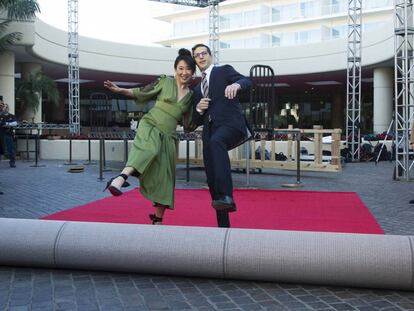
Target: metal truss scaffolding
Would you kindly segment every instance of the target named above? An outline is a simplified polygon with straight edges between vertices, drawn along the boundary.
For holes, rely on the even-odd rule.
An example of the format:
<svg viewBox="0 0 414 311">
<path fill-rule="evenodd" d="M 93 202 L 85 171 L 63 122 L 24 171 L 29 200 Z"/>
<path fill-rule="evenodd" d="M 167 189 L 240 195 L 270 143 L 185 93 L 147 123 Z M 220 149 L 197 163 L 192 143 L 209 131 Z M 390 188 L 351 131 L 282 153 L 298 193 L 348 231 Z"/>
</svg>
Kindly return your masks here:
<svg viewBox="0 0 414 311">
<path fill-rule="evenodd" d="M 217 64 L 219 63 L 219 51 L 220 47 L 219 34 L 219 3 L 226 0 L 148 0 L 150 1 L 154 1 L 158 2 L 189 6 L 193 6 L 203 8 L 209 6 L 209 45 L 211 49 L 213 55 L 214 63 Z"/>
<path fill-rule="evenodd" d="M 352 157 L 352 161 L 358 161 L 360 158 L 360 143 L 361 139 L 360 134 L 361 96 L 361 42 L 362 8 L 362 0 L 348 0 L 348 39 L 347 62 L 347 92 L 346 131 L 346 146 L 351 153 Z"/>
<path fill-rule="evenodd" d="M 219 52 L 220 48 L 219 43 L 220 45 L 219 36 L 219 1 L 217 0 L 208 0 L 209 4 L 209 45 L 212 51 L 213 55 L 214 64 L 218 64 L 219 62 Z"/>
<path fill-rule="evenodd" d="M 73 135 L 80 134 L 80 99 L 79 76 L 79 63 L 78 40 L 78 0 L 68 0 L 68 74 L 68 84 L 69 90 L 68 94 L 69 108 L 69 119 L 70 133 Z"/>
<path fill-rule="evenodd" d="M 396 179 L 410 180 L 410 172 L 413 166 L 413 161 L 410 157 L 410 147 L 409 143 L 410 133 L 410 125 L 414 120 L 413 113 L 414 115 L 414 58 L 413 43 L 414 37 L 413 14 L 413 0 L 395 0 L 395 16 L 394 20 L 395 40 L 395 54 L 394 58 L 395 64 L 395 112 L 394 116 L 395 136 L 395 152 L 396 158 L 395 175 Z"/>
<path fill-rule="evenodd" d="M 206 7 L 210 4 L 208 4 L 208 0 L 151 0 L 149 1 L 154 1 L 164 3 L 174 4 L 188 6 L 202 7 Z"/>
</svg>

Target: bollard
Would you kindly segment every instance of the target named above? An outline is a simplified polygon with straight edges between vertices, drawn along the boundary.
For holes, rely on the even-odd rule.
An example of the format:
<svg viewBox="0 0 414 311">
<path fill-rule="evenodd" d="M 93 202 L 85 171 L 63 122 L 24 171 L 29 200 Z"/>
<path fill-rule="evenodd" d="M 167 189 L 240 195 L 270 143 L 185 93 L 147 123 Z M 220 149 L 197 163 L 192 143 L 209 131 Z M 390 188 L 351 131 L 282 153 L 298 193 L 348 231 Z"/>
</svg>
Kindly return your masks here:
<svg viewBox="0 0 414 311">
<path fill-rule="evenodd" d="M 38 164 L 38 160 L 40 145 L 40 131 L 39 128 L 35 138 L 35 164 L 30 166 L 33 167 L 43 167 L 46 165 L 40 165 Z"/>
<path fill-rule="evenodd" d="M 91 140 L 89 136 L 88 139 L 88 159 L 86 163 L 84 164 L 86 165 L 90 165 L 91 163 Z"/>
<path fill-rule="evenodd" d="M 106 139 L 102 138 L 102 158 L 103 166 L 103 170 L 106 170 L 106 155 L 105 144 L 105 140 Z"/>
<path fill-rule="evenodd" d="M 300 177 L 300 158 L 301 152 L 300 154 L 300 149 L 301 133 L 299 132 L 296 133 L 297 150 L 296 154 L 297 170 L 297 179 L 296 183 L 299 184 L 301 184 Z"/>
<path fill-rule="evenodd" d="M 187 134 L 186 143 L 186 182 L 189 182 L 190 180 L 190 158 L 190 149 L 189 151 L 190 144 L 189 139 Z"/>
<path fill-rule="evenodd" d="M 89 165 L 96 164 L 96 161 L 92 161 L 91 158 L 91 139 L 89 135 L 88 136 L 88 158 L 87 162 L 84 163 L 84 165 Z"/>
<path fill-rule="evenodd" d="M 101 181 L 104 179 L 103 176 L 103 147 L 104 143 L 103 142 L 103 138 L 100 138 L 99 141 L 99 175 L 98 180 Z"/>
<path fill-rule="evenodd" d="M 126 166 L 128 159 L 128 138 L 124 130 L 124 163 Z"/>
<path fill-rule="evenodd" d="M 102 158 L 103 172 L 108 172 L 113 170 L 111 168 L 107 168 L 106 165 L 106 153 L 105 142 L 105 138 L 101 138 L 102 140 Z"/>
<path fill-rule="evenodd" d="M 66 165 L 77 165 L 77 163 L 72 162 L 72 138 L 73 140 L 72 134 L 70 134 L 69 139 L 69 161 L 63 164 Z"/>
<path fill-rule="evenodd" d="M 27 132 L 26 134 L 26 156 L 27 154 L 26 159 L 28 161 L 30 161 L 29 146 L 28 136 L 29 136 Z"/>
<path fill-rule="evenodd" d="M 69 163 L 72 163 L 72 135 L 69 139 Z"/>
<path fill-rule="evenodd" d="M 249 187 L 250 185 L 250 156 L 251 152 L 250 151 L 251 143 L 249 139 L 245 144 L 246 144 L 246 187 Z"/>
<path fill-rule="evenodd" d="M 296 183 L 288 184 L 282 184 L 282 187 L 297 188 L 304 186 L 301 184 L 300 177 L 300 146 L 301 132 L 299 131 L 294 131 L 294 133 L 296 141 L 296 162 L 297 166 L 296 173 Z"/>
</svg>

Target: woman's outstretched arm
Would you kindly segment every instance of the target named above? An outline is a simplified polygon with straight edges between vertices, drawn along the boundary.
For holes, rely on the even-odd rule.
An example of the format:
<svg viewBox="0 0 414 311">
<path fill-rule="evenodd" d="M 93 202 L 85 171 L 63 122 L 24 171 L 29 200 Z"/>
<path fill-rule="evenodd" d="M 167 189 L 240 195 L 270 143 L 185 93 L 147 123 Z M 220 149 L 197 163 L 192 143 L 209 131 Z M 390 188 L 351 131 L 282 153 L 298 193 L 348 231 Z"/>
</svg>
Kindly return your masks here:
<svg viewBox="0 0 414 311">
<path fill-rule="evenodd" d="M 133 98 L 134 97 L 132 89 L 121 88 L 119 87 L 114 83 L 108 80 L 107 80 L 105 81 L 104 82 L 104 87 L 105 87 L 111 91 L 111 92 Z"/>
</svg>

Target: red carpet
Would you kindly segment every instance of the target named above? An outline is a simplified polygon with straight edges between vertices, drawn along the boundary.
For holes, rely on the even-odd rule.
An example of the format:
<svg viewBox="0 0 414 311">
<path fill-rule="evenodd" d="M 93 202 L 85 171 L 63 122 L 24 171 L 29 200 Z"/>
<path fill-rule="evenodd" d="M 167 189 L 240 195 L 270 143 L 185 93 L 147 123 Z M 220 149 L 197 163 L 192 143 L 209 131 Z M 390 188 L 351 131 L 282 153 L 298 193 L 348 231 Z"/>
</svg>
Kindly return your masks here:
<svg viewBox="0 0 414 311">
<path fill-rule="evenodd" d="M 333 232 L 384 234 L 382 229 L 360 199 L 356 193 L 350 192 L 283 191 L 264 190 L 235 190 L 234 197 L 238 208 L 237 212 L 231 214 L 232 228 L 268 229 Z M 152 204 L 147 200 L 136 189 L 125 193 L 119 197 L 110 197 L 64 211 L 47 216 L 41 219 L 103 222 L 149 224 L 148 214 L 153 212 Z M 169 225 L 199 226 L 216 227 L 215 212 L 211 206 L 209 192 L 203 189 L 177 189 L 175 211 L 166 210 L 164 224 Z"/>
</svg>

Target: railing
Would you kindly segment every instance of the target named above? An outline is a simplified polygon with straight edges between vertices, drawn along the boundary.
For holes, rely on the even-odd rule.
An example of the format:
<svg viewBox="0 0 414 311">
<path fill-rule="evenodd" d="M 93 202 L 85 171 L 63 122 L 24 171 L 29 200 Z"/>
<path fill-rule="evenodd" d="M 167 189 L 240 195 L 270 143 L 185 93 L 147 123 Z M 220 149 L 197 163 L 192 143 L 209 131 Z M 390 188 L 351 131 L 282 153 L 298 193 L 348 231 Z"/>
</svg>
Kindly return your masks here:
<svg viewBox="0 0 414 311">
<path fill-rule="evenodd" d="M 290 128 L 286 129 L 264 130 L 257 131 L 254 139 L 234 149 L 229 152 L 232 167 L 236 169 L 258 170 L 273 168 L 297 170 L 298 174 L 302 171 L 340 172 L 341 168 L 340 152 L 341 144 L 340 138 L 341 134 L 341 129 L 326 129 L 316 126 L 312 129 L 296 129 Z M 76 145 L 75 155 L 77 159 L 84 157 L 90 163 L 92 159 L 98 159 L 92 148 L 92 141 L 99 141 L 100 147 L 100 154 L 99 159 L 105 164 L 106 160 L 105 141 L 121 140 L 124 142 L 114 142 L 118 147 L 112 150 L 111 157 L 116 153 L 117 157 L 123 156 L 123 161 L 127 162 L 128 144 L 135 134 L 131 131 L 109 132 L 90 133 L 86 138 L 87 142 L 82 144 L 82 140 L 73 140 Z M 203 166 L 201 130 L 191 133 L 178 132 L 177 149 L 178 163 L 186 163 L 188 169 L 190 165 Z M 30 135 L 30 140 L 35 140 L 35 151 L 29 150 L 29 135 L 21 135 L 21 139 L 26 139 L 26 150 L 19 151 L 27 154 L 29 160 L 29 153 L 34 151 L 36 165 L 40 153 L 39 134 Z M 55 125 L 36 125 L 30 126 L 19 126 L 20 130 L 33 128 L 38 130 L 55 127 Z M 59 145 L 61 152 L 62 146 L 67 146 L 69 163 L 72 163 L 72 136 L 66 145 Z M 324 142 L 323 135 L 330 135 L 332 139 L 328 142 Z M 302 148 L 308 149 L 308 154 L 302 153 Z M 329 156 L 324 156 L 324 151 L 329 151 Z M 64 125 L 56 127 L 61 128 L 66 126 Z M 307 140 L 302 139 L 306 136 Z"/>
<path fill-rule="evenodd" d="M 300 155 L 300 170 L 313 171 L 338 172 L 341 171 L 341 161 L 340 156 L 341 140 L 341 129 L 324 129 L 316 125 L 313 129 L 281 129 L 270 131 L 264 131 L 256 133 L 255 140 L 252 140 L 245 144 L 234 149 L 229 152 L 232 168 L 241 169 L 249 168 L 252 170 L 259 170 L 273 168 L 296 170 L 298 165 L 296 160 L 299 153 Z M 177 163 L 187 163 L 192 165 L 203 166 L 202 145 L 201 132 L 195 132 L 190 134 L 178 133 L 181 140 L 193 141 L 192 146 L 188 142 L 186 148 L 190 149 L 186 153 L 180 152 L 177 147 L 178 157 Z M 297 142 L 295 138 L 295 133 L 310 136 L 310 140 Z M 330 135 L 332 140 L 328 143 L 323 143 L 323 135 Z M 300 146 L 309 149 L 311 154 L 301 154 Z M 324 151 L 329 151 L 331 156 L 323 156 Z M 249 153 L 248 162 L 245 161 Z"/>
<path fill-rule="evenodd" d="M 42 123 L 35 123 L 23 122 L 19 122 L 18 125 L 13 129 L 27 129 L 31 130 L 35 129 L 41 131 L 39 130 L 49 129 L 47 130 L 60 129 L 69 129 L 69 125 L 67 124 L 62 124 Z"/>
</svg>

